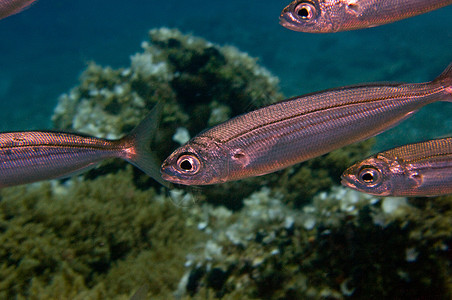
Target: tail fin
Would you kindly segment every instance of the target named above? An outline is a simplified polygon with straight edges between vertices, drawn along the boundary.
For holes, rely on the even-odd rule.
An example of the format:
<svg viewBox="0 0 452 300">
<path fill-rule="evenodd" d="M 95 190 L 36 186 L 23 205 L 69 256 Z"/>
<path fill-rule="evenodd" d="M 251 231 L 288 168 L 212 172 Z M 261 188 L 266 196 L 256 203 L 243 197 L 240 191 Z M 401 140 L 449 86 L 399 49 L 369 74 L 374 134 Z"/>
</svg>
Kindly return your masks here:
<svg viewBox="0 0 452 300">
<path fill-rule="evenodd" d="M 452 63 L 448 65 L 448 66 L 438 77 L 434 79 L 432 83 L 438 84 L 444 87 L 445 89 L 446 94 L 445 98 L 444 98 L 440 100 L 445 101 L 452 102 Z"/>
<path fill-rule="evenodd" d="M 169 188 L 169 184 L 162 179 L 160 175 L 160 165 L 159 161 L 155 156 L 151 149 L 150 144 L 158 127 L 159 119 L 162 109 L 162 103 L 157 103 L 150 113 L 145 118 L 141 123 L 126 136 L 122 139 L 126 144 L 133 145 L 133 153 L 127 153 L 126 160 L 137 167 L 151 177 L 164 186 Z"/>
</svg>

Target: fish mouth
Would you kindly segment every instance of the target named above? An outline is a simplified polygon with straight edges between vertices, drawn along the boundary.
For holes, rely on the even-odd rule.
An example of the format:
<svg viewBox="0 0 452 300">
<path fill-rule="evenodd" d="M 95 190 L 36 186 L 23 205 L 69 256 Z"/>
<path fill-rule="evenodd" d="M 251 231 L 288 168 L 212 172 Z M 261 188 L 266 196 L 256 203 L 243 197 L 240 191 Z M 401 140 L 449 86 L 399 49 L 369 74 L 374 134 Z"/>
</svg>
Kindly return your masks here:
<svg viewBox="0 0 452 300">
<path fill-rule="evenodd" d="M 181 179 L 179 179 L 176 175 L 175 177 L 175 173 L 172 167 L 164 162 L 162 165 L 160 170 L 161 176 L 162 179 L 169 182 L 174 183 L 180 184 Z"/>
<path fill-rule="evenodd" d="M 369 190 L 359 187 L 355 184 L 352 182 L 357 178 L 353 176 L 343 175 L 341 177 L 341 184 L 346 187 L 354 190 L 359 192 L 375 196 L 389 196 L 392 194 L 388 191 L 381 192 Z"/>
<path fill-rule="evenodd" d="M 349 177 L 342 175 L 341 178 L 341 184 L 346 187 L 356 190 L 358 190 L 357 186 L 356 185 L 352 183 L 352 179 L 349 178 Z"/>
<path fill-rule="evenodd" d="M 350 188 L 356 191 L 358 191 L 359 190 L 355 183 L 353 182 L 356 182 L 356 177 L 353 175 L 349 173 L 348 174 L 346 170 L 341 176 L 341 184 L 346 187 Z"/>
<path fill-rule="evenodd" d="M 164 162 L 161 167 L 160 169 L 161 177 L 162 179 L 173 184 L 186 185 L 184 186 L 196 185 L 196 182 L 194 182 L 193 178 L 184 176 L 184 175 L 179 172 L 171 165 Z"/>
<path fill-rule="evenodd" d="M 163 170 L 161 170 L 161 176 L 163 180 L 168 181 L 172 181 L 172 176 L 171 176 L 168 174 Z"/>
<path fill-rule="evenodd" d="M 279 18 L 279 23 L 284 27 L 294 31 L 298 31 L 300 32 L 302 31 L 300 27 L 301 26 L 297 26 L 299 23 L 297 19 L 293 17 L 292 13 L 288 12 L 288 8 L 286 7 L 282 12 Z"/>
<path fill-rule="evenodd" d="M 187 183 L 187 181 L 174 176 L 174 175 L 169 172 L 167 173 L 163 171 L 161 171 L 161 178 L 164 180 L 173 184 L 190 185 L 190 183 Z"/>
</svg>

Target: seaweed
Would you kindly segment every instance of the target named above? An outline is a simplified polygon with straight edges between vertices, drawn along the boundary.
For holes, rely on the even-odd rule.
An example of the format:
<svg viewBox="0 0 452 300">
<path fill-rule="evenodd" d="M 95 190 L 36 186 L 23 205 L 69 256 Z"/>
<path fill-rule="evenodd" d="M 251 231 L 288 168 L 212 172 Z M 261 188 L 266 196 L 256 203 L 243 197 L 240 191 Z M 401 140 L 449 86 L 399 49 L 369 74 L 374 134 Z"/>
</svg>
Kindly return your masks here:
<svg viewBox="0 0 452 300">
<path fill-rule="evenodd" d="M 69 298 L 74 299 L 107 298 L 112 299 L 129 295 L 133 290 L 144 282 L 149 284 L 150 293 L 155 295 L 168 294 L 176 288 L 177 280 L 182 276 L 185 251 L 201 237 L 202 233 L 185 224 L 183 210 L 177 207 L 166 197 L 158 196 L 153 189 L 142 191 L 137 189 L 132 182 L 132 167 L 118 172 L 99 177 L 94 180 L 67 182 L 68 187 L 55 182 L 1 190 L 0 215 L 2 233 L 0 251 L 1 264 L 0 273 L 0 297 L 5 299 L 17 296 L 30 297 L 34 295 L 41 299 L 54 299 Z"/>
</svg>

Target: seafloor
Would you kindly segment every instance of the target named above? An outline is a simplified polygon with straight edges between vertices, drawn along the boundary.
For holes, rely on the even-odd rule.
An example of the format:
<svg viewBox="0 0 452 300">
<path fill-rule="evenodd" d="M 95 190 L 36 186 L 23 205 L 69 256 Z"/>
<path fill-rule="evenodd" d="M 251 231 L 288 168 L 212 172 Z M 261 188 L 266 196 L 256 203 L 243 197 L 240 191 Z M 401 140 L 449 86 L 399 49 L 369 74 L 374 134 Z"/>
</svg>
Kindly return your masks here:
<svg viewBox="0 0 452 300">
<path fill-rule="evenodd" d="M 451 261 L 452 257 L 452 196 L 412 199 L 371 197 L 339 186 L 340 174 L 346 167 L 369 154 L 374 141 L 370 139 L 273 174 L 201 189 L 180 188 L 169 191 L 123 161 L 111 160 L 81 176 L 63 180 L 56 180 L 0 190 L 0 299 L 129 299 L 137 289 L 144 287 L 148 294 L 143 298 L 161 299 L 448 299 L 452 297 Z M 90 63 L 81 76 L 79 84 L 60 97 L 52 119 L 55 128 L 115 139 L 129 132 L 158 101 L 163 104 L 162 118 L 151 148 L 162 159 L 191 136 L 234 115 L 283 98 L 277 78 L 250 56 L 231 46 L 220 46 L 175 30 L 163 28 L 149 31 L 149 40 L 142 43 L 142 51 L 132 55 L 127 68 L 112 68 Z"/>
</svg>

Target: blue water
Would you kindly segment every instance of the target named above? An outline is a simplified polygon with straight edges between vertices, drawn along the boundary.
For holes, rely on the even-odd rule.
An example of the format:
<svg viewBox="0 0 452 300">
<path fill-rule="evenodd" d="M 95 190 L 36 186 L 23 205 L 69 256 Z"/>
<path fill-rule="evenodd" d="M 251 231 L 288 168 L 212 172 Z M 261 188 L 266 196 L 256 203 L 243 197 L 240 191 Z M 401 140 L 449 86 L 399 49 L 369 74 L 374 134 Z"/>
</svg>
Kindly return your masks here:
<svg viewBox="0 0 452 300">
<path fill-rule="evenodd" d="M 255 57 L 259 57 L 260 62 L 280 78 L 282 90 L 287 97 L 327 88 L 363 82 L 382 81 L 396 81 L 419 82 L 434 79 L 452 60 L 452 6 L 431 13 L 384 26 L 358 31 L 321 35 L 293 32 L 280 26 L 278 22 L 279 13 L 287 1 L 254 0 L 204 1 L 200 0 L 184 1 L 168 0 L 164 1 L 72 0 L 39 0 L 23 13 L 0 20 L 0 131 L 46 128 L 51 126 L 50 118 L 58 96 L 77 84 L 78 76 L 89 61 L 114 67 L 128 66 L 130 55 L 140 50 L 141 41 L 146 40 L 148 29 L 162 26 L 175 27 L 186 33 L 190 32 L 216 43 L 233 45 Z M 381 136 L 381 145 L 393 145 L 451 133 L 452 124 L 449 118 L 452 112 L 452 103 L 438 103 L 425 108 L 408 122 Z"/>
</svg>

